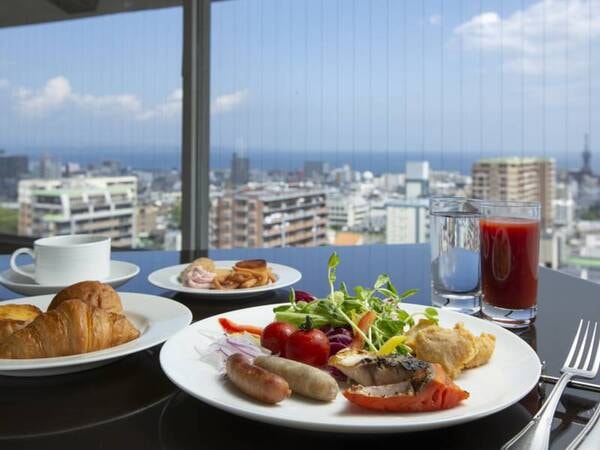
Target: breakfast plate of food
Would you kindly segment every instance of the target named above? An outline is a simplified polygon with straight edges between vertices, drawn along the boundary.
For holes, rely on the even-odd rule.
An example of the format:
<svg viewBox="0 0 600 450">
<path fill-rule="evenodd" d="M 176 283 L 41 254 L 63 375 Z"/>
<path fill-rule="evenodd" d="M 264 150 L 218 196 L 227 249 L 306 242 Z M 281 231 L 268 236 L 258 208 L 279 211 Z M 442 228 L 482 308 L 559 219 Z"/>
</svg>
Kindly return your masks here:
<svg viewBox="0 0 600 450">
<path fill-rule="evenodd" d="M 444 427 L 474 420 L 495 413 L 517 402 L 535 387 L 541 372 L 540 360 L 534 350 L 516 335 L 490 322 L 455 312 L 403 302 L 414 290 L 399 293 L 387 275 L 380 275 L 371 287 L 357 286 L 351 289 L 344 283 L 336 284 L 336 269 L 340 258 L 335 253 L 329 260 L 327 278 L 331 289 L 326 297 L 318 298 L 291 290 L 288 304 L 268 305 L 237 310 L 196 322 L 170 338 L 161 349 L 160 360 L 164 373 L 181 389 L 202 401 L 231 413 L 255 420 L 293 428 L 346 433 L 372 433 L 405 432 Z"/>
<path fill-rule="evenodd" d="M 302 276 L 300 272 L 290 267 L 284 265 L 268 262 L 262 259 L 213 261 L 209 258 L 203 257 L 195 260 L 191 263 L 172 266 L 155 271 L 148 276 L 148 281 L 155 286 L 172 291 L 215 297 L 245 297 L 291 286 L 300 280 Z"/>
<path fill-rule="evenodd" d="M 55 295 L 43 295 L 0 302 L 0 374 L 12 376 L 43 376 L 82 371 L 105 364 L 129 354 L 140 351 L 161 343 L 191 323 L 192 315 L 188 308 L 177 302 L 163 297 L 134 293 L 117 293 L 110 285 L 96 281 L 83 281 L 67 287 Z"/>
</svg>

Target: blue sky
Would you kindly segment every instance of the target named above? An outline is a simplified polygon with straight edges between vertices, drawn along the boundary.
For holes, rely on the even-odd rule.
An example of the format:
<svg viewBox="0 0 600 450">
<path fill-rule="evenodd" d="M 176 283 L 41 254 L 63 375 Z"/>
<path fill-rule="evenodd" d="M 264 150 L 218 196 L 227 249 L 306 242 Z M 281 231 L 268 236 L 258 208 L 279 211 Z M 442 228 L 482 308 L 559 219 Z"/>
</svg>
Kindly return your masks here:
<svg viewBox="0 0 600 450">
<path fill-rule="evenodd" d="M 600 128 L 600 96 L 596 78 L 600 48 L 600 1 L 448 0 L 236 0 L 213 5 L 211 140 L 214 147 L 304 152 L 334 151 L 441 152 L 482 155 L 545 154 L 580 151 L 584 132 Z M 176 8 L 0 30 L 0 146 L 10 150 L 28 147 L 141 146 L 177 146 L 180 141 L 182 11 Z M 592 147 L 596 147 L 600 137 L 591 134 Z"/>
</svg>

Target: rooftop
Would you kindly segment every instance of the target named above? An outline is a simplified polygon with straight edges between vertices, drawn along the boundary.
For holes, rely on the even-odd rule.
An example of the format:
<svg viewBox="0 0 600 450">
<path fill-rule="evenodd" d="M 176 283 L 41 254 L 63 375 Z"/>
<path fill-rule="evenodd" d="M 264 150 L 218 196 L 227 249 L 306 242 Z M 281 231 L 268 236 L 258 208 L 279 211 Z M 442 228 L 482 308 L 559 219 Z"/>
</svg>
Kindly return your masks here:
<svg viewBox="0 0 600 450">
<path fill-rule="evenodd" d="M 476 164 L 515 164 L 513 165 L 528 164 L 542 162 L 555 162 L 554 158 L 538 157 L 525 157 L 511 156 L 509 157 L 500 157 L 488 158 L 480 159 Z"/>
<path fill-rule="evenodd" d="M 45 196 L 60 196 L 66 193 L 70 197 L 77 197 L 87 193 L 87 195 L 94 194 L 102 194 L 107 191 L 112 194 L 121 193 L 128 193 L 132 189 L 124 186 L 108 186 L 105 188 L 100 188 L 96 186 L 82 187 L 72 188 L 67 186 L 63 188 L 51 189 L 37 189 L 32 191 L 32 195 Z"/>
<path fill-rule="evenodd" d="M 306 189 L 275 190 L 261 189 L 259 190 L 255 190 L 243 191 L 236 194 L 236 198 L 243 197 L 259 198 L 264 202 L 276 201 L 311 196 L 323 195 L 326 193 L 322 190 Z"/>
<path fill-rule="evenodd" d="M 412 207 L 429 207 L 429 198 L 410 198 L 408 199 L 388 199 L 385 204 L 385 206 Z"/>
<path fill-rule="evenodd" d="M 363 236 L 357 233 L 349 232 L 340 232 L 336 234 L 334 245 L 345 246 L 361 245 L 363 241 Z"/>
</svg>

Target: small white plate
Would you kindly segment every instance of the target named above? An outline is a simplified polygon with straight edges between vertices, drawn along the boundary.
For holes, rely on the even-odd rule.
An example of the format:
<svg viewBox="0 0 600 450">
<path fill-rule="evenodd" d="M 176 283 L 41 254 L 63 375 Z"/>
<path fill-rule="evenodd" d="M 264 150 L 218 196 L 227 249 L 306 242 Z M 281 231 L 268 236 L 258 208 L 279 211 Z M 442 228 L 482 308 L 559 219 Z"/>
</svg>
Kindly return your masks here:
<svg viewBox="0 0 600 450">
<path fill-rule="evenodd" d="M 26 277 L 13 271 L 9 268 L 0 274 L 0 285 L 16 293 L 29 296 L 34 295 L 55 294 L 68 285 L 41 285 Z M 138 274 L 141 269 L 136 265 L 129 262 L 112 260 L 110 264 L 110 275 L 108 279 L 102 281 L 116 288 L 124 284 Z M 21 266 L 25 270 L 33 270 L 33 264 Z"/>
<path fill-rule="evenodd" d="M 192 317 L 191 311 L 185 305 L 170 299 L 146 294 L 132 293 L 119 293 L 122 302 L 125 315 L 140 331 L 140 337 L 124 344 L 103 350 L 71 356 L 29 359 L 0 359 L 0 375 L 17 376 L 38 376 L 55 375 L 82 371 L 105 364 L 122 357 L 154 346 L 163 342 L 177 332 L 183 329 L 191 323 Z M 54 295 L 39 296 L 22 298 L 1 302 L 1 304 L 32 304 L 45 311 Z"/>
<path fill-rule="evenodd" d="M 199 321 L 181 331 L 167 341 L 161 349 L 160 363 L 167 376 L 180 388 L 195 397 L 218 408 L 240 416 L 267 423 L 301 429 L 346 433 L 378 433 L 407 432 L 445 427 L 481 418 L 501 410 L 517 402 L 534 388 L 540 378 L 541 366 L 538 356 L 527 343 L 514 334 L 494 324 L 480 319 L 450 311 L 439 310 L 440 325 L 450 327 L 461 321 L 472 332 L 478 335 L 484 331 L 496 335 L 496 349 L 490 361 L 481 367 L 464 371 L 454 382 L 470 393 L 470 397 L 455 408 L 441 411 L 416 413 L 386 413 L 362 409 L 348 402 L 340 392 L 332 403 L 319 403 L 294 395 L 274 407 L 254 401 L 237 390 L 212 366 L 199 360 L 199 352 L 206 350 L 211 341 L 197 330 L 222 331 L 216 316 Z M 265 326 L 273 320 L 273 304 L 219 314 L 239 323 Z M 405 303 L 402 307 L 409 313 L 422 312 L 425 306 Z"/>
<path fill-rule="evenodd" d="M 182 264 L 168 267 L 152 272 L 148 277 L 148 281 L 155 286 L 168 290 L 211 297 L 237 298 L 250 296 L 279 289 L 290 286 L 298 282 L 302 276 L 298 270 L 284 265 L 272 263 L 266 263 L 270 267 L 277 280 L 273 283 L 263 286 L 252 288 L 226 290 L 204 289 L 200 289 L 183 286 L 180 282 L 178 278 L 181 273 L 189 264 Z M 229 269 L 234 266 L 237 260 L 225 260 L 221 261 L 215 261 L 216 268 L 225 268 Z"/>
</svg>

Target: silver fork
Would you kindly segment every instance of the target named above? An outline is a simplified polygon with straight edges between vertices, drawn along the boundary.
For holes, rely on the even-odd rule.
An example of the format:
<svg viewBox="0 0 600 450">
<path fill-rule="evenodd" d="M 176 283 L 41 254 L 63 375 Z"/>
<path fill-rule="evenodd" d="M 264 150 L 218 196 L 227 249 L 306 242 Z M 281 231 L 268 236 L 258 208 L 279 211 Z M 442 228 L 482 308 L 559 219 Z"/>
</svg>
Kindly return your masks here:
<svg viewBox="0 0 600 450">
<path fill-rule="evenodd" d="M 583 325 L 583 318 L 579 324 L 576 334 L 567 357 L 561 370 L 562 374 L 542 407 L 527 425 L 514 437 L 503 446 L 501 450 L 547 450 L 549 446 L 549 439 L 553 417 L 559 401 L 566 386 L 572 377 L 594 378 L 598 372 L 600 365 L 600 339 L 596 340 L 596 334 L 598 326 L 596 321 L 593 326 L 593 331 L 590 341 L 588 337 L 592 322 L 587 322 L 582 339 L 579 339 Z M 592 363 L 594 351 L 594 344 L 596 344 L 596 355 Z"/>
</svg>

